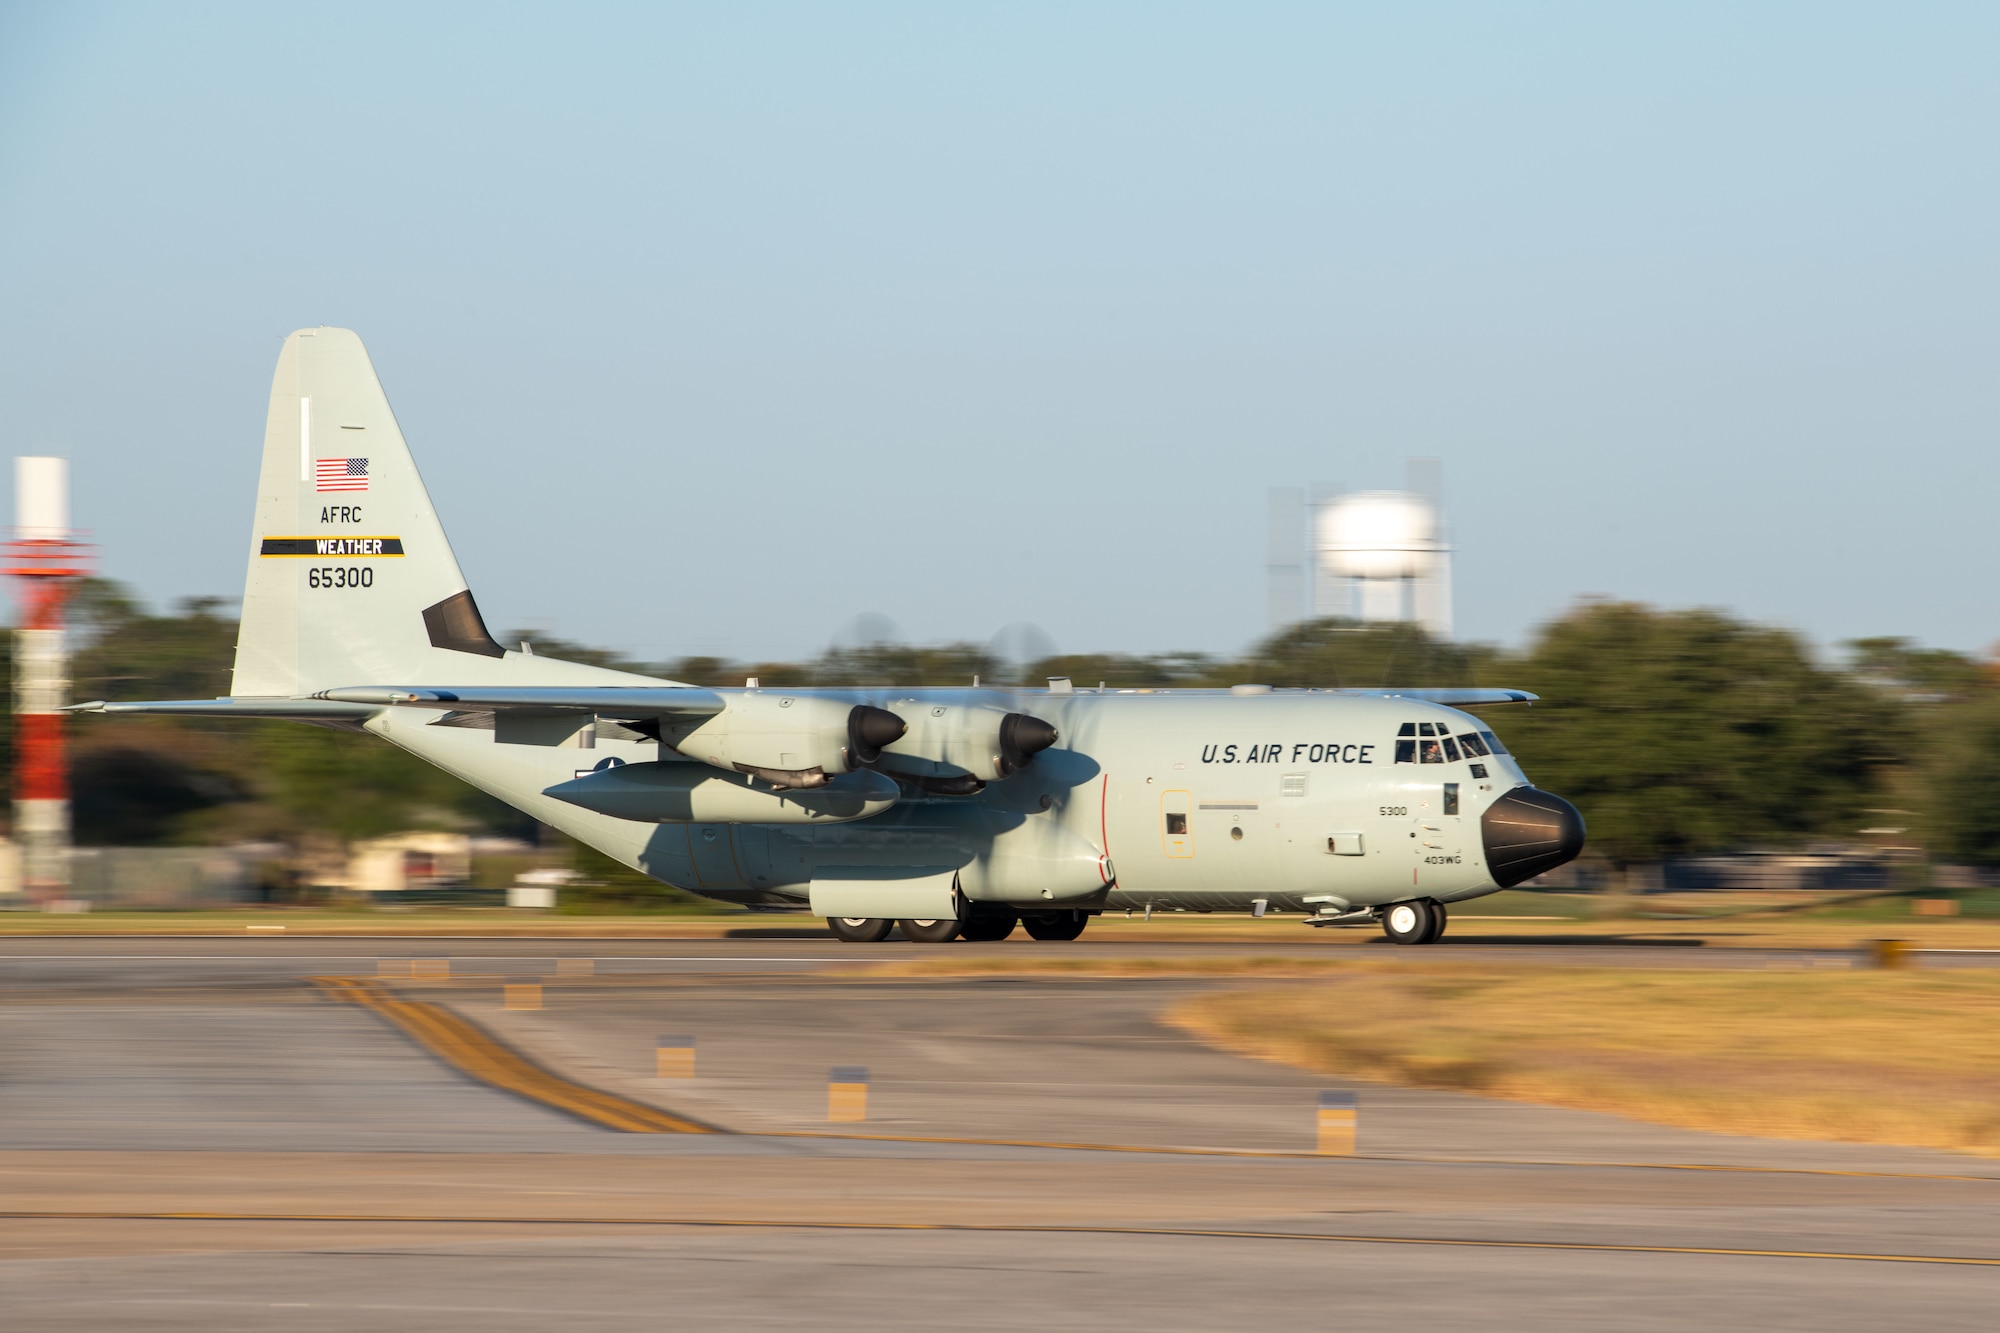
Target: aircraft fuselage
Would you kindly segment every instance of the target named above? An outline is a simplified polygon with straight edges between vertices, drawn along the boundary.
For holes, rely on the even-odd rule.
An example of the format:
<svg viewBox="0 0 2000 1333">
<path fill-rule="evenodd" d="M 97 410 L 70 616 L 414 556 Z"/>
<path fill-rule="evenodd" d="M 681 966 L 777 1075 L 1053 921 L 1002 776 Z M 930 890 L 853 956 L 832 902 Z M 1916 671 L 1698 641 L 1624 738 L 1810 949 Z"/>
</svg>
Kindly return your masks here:
<svg viewBox="0 0 2000 1333">
<path fill-rule="evenodd" d="M 955 866 L 971 898 L 1058 907 L 1250 910 L 1261 899 L 1272 912 L 1322 912 L 1421 898 L 1453 903 L 1499 890 L 1482 835 L 1482 815 L 1527 778 L 1480 718 L 1429 702 L 1300 690 L 1248 695 L 1219 691 L 856 690 L 766 691 L 866 703 L 905 715 L 926 707 L 974 704 L 1028 713 L 1054 724 L 1062 739 L 1012 775 L 965 796 L 926 795 L 910 783 L 896 805 L 862 820 L 816 824 L 696 822 L 645 823 L 586 812 L 543 794 L 552 784 L 609 765 L 680 759 L 664 745 L 592 736 L 590 749 L 499 742 L 494 732 L 432 726 L 437 714 L 400 711 L 380 716 L 369 728 L 594 845 L 628 843 L 632 862 L 665 882 L 720 900 L 772 906 L 803 904 L 815 877 L 835 867 Z M 1029 870 L 981 893 L 981 870 L 1030 856 Z"/>
</svg>

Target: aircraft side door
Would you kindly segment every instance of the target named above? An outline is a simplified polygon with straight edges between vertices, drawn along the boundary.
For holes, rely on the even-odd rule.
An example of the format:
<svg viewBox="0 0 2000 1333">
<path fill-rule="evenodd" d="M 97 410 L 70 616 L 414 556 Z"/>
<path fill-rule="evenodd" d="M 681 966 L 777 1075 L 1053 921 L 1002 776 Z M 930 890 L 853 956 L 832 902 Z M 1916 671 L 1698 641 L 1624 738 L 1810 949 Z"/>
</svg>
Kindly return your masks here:
<svg viewBox="0 0 2000 1333">
<path fill-rule="evenodd" d="M 1160 828 L 1165 855 L 1171 859 L 1187 859 L 1195 856 L 1192 795 L 1188 790 L 1175 789 L 1163 791 L 1160 796 Z"/>
</svg>

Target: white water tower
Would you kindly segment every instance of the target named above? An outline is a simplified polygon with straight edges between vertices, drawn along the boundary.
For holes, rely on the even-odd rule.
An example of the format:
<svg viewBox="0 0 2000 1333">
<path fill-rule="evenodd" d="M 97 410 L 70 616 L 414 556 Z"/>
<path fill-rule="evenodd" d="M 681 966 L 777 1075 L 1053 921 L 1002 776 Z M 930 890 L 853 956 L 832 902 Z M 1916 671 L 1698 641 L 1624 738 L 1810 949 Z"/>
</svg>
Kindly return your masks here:
<svg viewBox="0 0 2000 1333">
<path fill-rule="evenodd" d="M 1281 632 L 1306 617 L 1420 624 L 1433 637 L 1449 640 L 1453 631 L 1450 545 L 1442 514 L 1440 465 L 1435 459 L 1409 459 L 1405 490 L 1346 493 L 1339 486 L 1316 486 L 1310 495 L 1302 488 L 1275 488 L 1271 490 L 1268 617 L 1271 632 Z"/>
<path fill-rule="evenodd" d="M 1366 622 L 1415 622 L 1435 637 L 1449 639 L 1452 633 L 1450 557 L 1437 508 L 1425 495 L 1407 491 L 1373 491 L 1346 494 L 1320 507 L 1315 516 L 1316 586 L 1319 614 L 1346 616 Z"/>
</svg>

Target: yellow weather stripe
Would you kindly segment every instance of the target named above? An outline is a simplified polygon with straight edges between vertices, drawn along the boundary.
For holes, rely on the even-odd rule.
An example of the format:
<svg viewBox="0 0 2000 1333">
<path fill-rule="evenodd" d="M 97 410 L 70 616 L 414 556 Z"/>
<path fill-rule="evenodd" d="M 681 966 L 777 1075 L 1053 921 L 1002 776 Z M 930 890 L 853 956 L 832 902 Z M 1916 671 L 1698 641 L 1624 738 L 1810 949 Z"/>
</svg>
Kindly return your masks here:
<svg viewBox="0 0 2000 1333">
<path fill-rule="evenodd" d="M 523 1096 L 608 1128 L 635 1133 L 716 1133 L 713 1127 L 619 1096 L 571 1082 L 537 1066 L 505 1046 L 477 1026 L 436 1005 L 397 999 L 375 982 L 349 978 L 321 977 L 313 980 L 329 997 L 363 1006 L 383 1016 L 445 1062 L 488 1085 Z"/>
<path fill-rule="evenodd" d="M 384 557 L 400 557 L 405 554 L 402 538 L 395 536 L 268 536 L 261 539 L 259 549 L 260 557 L 327 558 Z"/>
</svg>

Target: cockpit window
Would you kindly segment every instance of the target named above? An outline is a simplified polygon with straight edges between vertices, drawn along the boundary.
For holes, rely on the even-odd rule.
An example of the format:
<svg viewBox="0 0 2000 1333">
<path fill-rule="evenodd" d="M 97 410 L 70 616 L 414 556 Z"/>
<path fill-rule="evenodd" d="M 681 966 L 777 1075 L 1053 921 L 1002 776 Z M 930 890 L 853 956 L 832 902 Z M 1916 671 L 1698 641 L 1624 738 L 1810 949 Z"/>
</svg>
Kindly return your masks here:
<svg viewBox="0 0 2000 1333">
<path fill-rule="evenodd" d="M 1427 737 L 1432 736 L 1436 734 L 1436 729 L 1432 723 L 1425 722 L 1420 724 L 1418 730 L 1420 735 Z"/>
<path fill-rule="evenodd" d="M 1395 756 L 1395 764 L 1416 763 L 1416 742 L 1414 738 L 1401 738 L 1396 741 Z"/>
<path fill-rule="evenodd" d="M 1451 736 L 1443 736 L 1441 741 L 1447 762 L 1458 762 L 1460 755 L 1458 745 Z"/>
<path fill-rule="evenodd" d="M 1489 731 L 1482 731 L 1478 734 L 1483 738 L 1493 754 L 1505 755 L 1510 753 L 1493 732 Z"/>
<path fill-rule="evenodd" d="M 1444 758 L 1439 741 L 1431 738 L 1425 738 L 1420 741 L 1421 755 L 1421 762 L 1425 764 L 1444 763 Z"/>
<path fill-rule="evenodd" d="M 1416 724 L 1407 722 L 1401 725 L 1397 733 L 1398 737 L 1410 737 L 1416 735 Z"/>
<path fill-rule="evenodd" d="M 1463 734 L 1457 738 L 1459 744 L 1468 757 L 1486 757 L 1490 750 L 1477 732 Z"/>
</svg>

